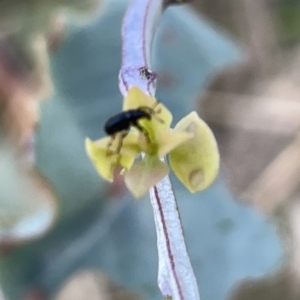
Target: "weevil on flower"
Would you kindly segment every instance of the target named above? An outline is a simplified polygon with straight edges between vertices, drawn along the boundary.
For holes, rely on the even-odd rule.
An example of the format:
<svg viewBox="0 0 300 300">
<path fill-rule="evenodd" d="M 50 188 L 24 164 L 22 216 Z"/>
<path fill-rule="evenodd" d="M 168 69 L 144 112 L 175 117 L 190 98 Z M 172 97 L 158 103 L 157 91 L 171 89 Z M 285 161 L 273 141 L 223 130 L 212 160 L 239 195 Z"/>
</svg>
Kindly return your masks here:
<svg viewBox="0 0 300 300">
<path fill-rule="evenodd" d="M 104 125 L 104 129 L 107 134 L 111 136 L 111 141 L 108 146 L 108 151 L 116 136 L 119 135 L 119 143 L 117 148 L 115 152 L 118 154 L 121 149 L 123 140 L 127 135 L 132 127 L 134 127 L 144 134 L 145 138 L 147 139 L 148 143 L 151 143 L 148 133 L 143 126 L 140 125 L 139 122 L 141 119 L 145 119 L 150 120 L 154 117 L 159 121 L 163 123 L 165 121 L 154 115 L 159 114 L 160 110 L 154 111 L 159 102 L 156 102 L 153 107 L 142 106 L 138 108 L 134 109 L 127 110 L 117 114 L 109 118 Z"/>
<path fill-rule="evenodd" d="M 200 191 L 206 188 L 214 181 L 219 169 L 219 154 L 217 144 L 213 134 L 204 121 L 200 119 L 196 112 L 191 113 L 179 121 L 174 129 L 170 128 L 172 117 L 170 111 L 153 97 L 145 94 L 137 87 L 132 87 L 125 98 L 122 112 L 110 118 L 105 125 L 105 131 L 109 136 L 94 142 L 88 139 L 86 141 L 86 150 L 100 175 L 106 180 L 113 181 L 113 173 L 120 168 L 126 185 L 135 197 L 139 198 L 164 177 L 169 173 L 169 167 L 161 159 L 167 155 L 172 170 L 182 183 L 192 192 Z M 139 154 L 143 154 L 142 159 L 137 160 Z"/>
</svg>

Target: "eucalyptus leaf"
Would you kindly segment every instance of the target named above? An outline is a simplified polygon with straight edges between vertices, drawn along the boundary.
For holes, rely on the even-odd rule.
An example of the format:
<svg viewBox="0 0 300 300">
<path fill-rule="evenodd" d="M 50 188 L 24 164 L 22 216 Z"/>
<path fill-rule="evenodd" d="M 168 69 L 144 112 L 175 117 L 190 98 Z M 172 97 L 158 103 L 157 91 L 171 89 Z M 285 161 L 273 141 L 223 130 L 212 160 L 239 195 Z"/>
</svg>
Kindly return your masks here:
<svg viewBox="0 0 300 300">
<path fill-rule="evenodd" d="M 99 268 L 118 282 L 143 294 L 145 299 L 158 300 L 161 296 L 156 283 L 157 265 L 157 254 L 154 222 L 149 200 L 134 201 L 127 193 L 123 198 L 108 203 L 104 185 L 84 152 L 84 141 L 87 136 L 94 141 L 104 135 L 102 127 L 107 118 L 122 110 L 121 94 L 118 90 L 118 72 L 121 61 L 121 38 L 120 29 L 127 2 L 122 0 L 107 1 L 100 17 L 82 29 L 69 35 L 51 59 L 52 76 L 56 87 L 56 95 L 41 107 L 41 120 L 36 139 L 37 161 L 39 167 L 52 183 L 58 194 L 62 208 L 60 220 L 50 234 L 41 240 L 20 247 L 7 256 L 0 256 L 1 287 L 9 300 L 20 299 L 25 292 L 33 288 L 41 289 L 52 296 L 67 278 L 80 268 Z M 200 288 L 202 300 L 223 300 L 237 281 L 249 276 L 260 276 L 275 269 L 282 257 L 282 250 L 275 229 L 265 218 L 252 208 L 236 203 L 220 179 L 204 192 L 191 195 L 174 178 L 175 188 L 188 248 Z M 196 100 L 209 77 L 221 67 L 237 61 L 241 56 L 237 46 L 226 34 L 187 8 L 177 6 L 168 9 L 163 16 L 155 39 L 153 56 L 154 68 L 159 74 L 157 97 L 174 113 L 176 122 L 194 107 Z"/>
</svg>

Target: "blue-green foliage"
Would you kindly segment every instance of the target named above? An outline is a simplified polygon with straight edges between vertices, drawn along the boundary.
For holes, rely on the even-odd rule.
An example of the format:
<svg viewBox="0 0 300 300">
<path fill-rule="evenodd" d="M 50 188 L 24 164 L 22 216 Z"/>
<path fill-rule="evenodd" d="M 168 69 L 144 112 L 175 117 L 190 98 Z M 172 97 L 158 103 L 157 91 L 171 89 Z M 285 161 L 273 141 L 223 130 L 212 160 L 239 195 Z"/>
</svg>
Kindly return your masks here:
<svg viewBox="0 0 300 300">
<path fill-rule="evenodd" d="M 152 212 L 148 199 L 137 202 L 128 195 L 110 202 L 105 196 L 103 183 L 84 154 L 84 138 L 88 136 L 93 139 L 100 138 L 103 134 L 102 127 L 107 117 L 121 110 L 121 96 L 118 90 L 118 71 L 121 61 L 121 41 L 120 28 L 125 6 L 121 1 L 112 1 L 111 5 L 107 5 L 100 17 L 88 26 L 70 35 L 51 58 L 52 75 L 57 89 L 55 96 L 42 106 L 40 124 L 36 139 L 37 164 L 57 189 L 61 204 L 61 214 L 57 226 L 43 239 L 21 247 L 9 256 L 1 257 L 0 266 L 3 289 L 9 293 L 8 300 L 20 299 L 20 294 L 30 286 L 39 286 L 52 294 L 67 277 L 80 268 L 98 267 L 119 282 L 144 294 L 146 299 L 162 299 L 156 284 L 157 262 L 156 238 Z M 188 248 L 200 288 L 202 300 L 222 300 L 235 282 L 248 276 L 260 276 L 273 269 L 281 258 L 282 251 L 274 229 L 264 218 L 251 208 L 236 203 L 220 179 L 207 192 L 190 195 L 174 179 L 175 187 Z M 169 9 L 164 15 L 157 33 L 153 54 L 154 67 L 165 78 L 159 82 L 157 97 L 168 105 L 177 120 L 193 107 L 196 96 L 200 94 L 208 77 L 219 68 L 238 59 L 240 54 L 236 46 L 227 36 L 197 17 L 186 8 L 178 7 Z"/>
</svg>

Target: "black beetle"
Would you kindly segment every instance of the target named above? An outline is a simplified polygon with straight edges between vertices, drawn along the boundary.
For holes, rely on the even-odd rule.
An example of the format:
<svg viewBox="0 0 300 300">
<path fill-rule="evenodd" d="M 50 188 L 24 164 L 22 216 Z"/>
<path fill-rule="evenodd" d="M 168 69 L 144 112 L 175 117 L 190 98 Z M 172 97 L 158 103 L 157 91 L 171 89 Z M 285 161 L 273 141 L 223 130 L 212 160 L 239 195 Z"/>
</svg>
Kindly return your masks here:
<svg viewBox="0 0 300 300">
<path fill-rule="evenodd" d="M 141 132 L 142 132 L 148 141 L 149 143 L 150 141 L 148 134 L 145 128 L 138 123 L 140 119 L 146 119 L 151 120 L 153 115 L 160 112 L 160 110 L 155 112 L 154 108 L 160 103 L 156 102 L 153 108 L 145 106 L 142 106 L 138 108 L 125 111 L 123 111 L 109 118 L 104 125 L 104 129 L 107 134 L 111 136 L 112 139 L 110 143 L 108 144 L 107 149 L 109 149 L 113 142 L 117 134 L 121 135 L 119 143 L 117 148 L 115 152 L 118 153 L 120 152 L 122 145 L 122 140 L 126 137 L 129 132 L 131 127 L 135 127 Z M 163 123 L 163 120 L 156 118 L 159 121 Z"/>
</svg>

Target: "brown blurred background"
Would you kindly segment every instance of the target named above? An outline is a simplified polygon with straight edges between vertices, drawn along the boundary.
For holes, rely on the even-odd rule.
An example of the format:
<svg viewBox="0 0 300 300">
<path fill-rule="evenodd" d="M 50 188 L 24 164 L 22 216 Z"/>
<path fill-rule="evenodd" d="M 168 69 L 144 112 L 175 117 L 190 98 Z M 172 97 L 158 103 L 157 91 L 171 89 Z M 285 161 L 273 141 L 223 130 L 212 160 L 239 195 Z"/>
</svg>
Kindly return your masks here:
<svg viewBox="0 0 300 300">
<path fill-rule="evenodd" d="M 299 230 L 300 218 L 299 202 L 300 198 L 300 51 L 299 43 L 300 39 L 300 0 L 234 0 L 214 1 L 199 0 L 194 5 L 200 12 L 231 33 L 241 44 L 246 54 L 245 58 L 240 64 L 223 70 L 209 84 L 206 92 L 202 99 L 200 110 L 205 119 L 213 128 L 219 143 L 225 176 L 231 189 L 241 201 L 251 203 L 275 220 L 289 258 L 284 268 L 270 278 L 247 281 L 236 289 L 233 299 L 300 299 L 300 279 L 299 248 L 300 234 Z"/>
<path fill-rule="evenodd" d="M 274 220 L 287 254 L 287 261 L 281 270 L 266 278 L 246 280 L 235 288 L 231 300 L 282 300 L 300 300 L 300 204 L 300 67 L 300 0 L 195 0 L 192 5 L 202 15 L 217 24 L 219 29 L 229 32 L 241 48 L 243 55 L 241 62 L 221 70 L 207 81 L 207 88 L 201 96 L 200 114 L 214 130 L 220 147 L 224 177 L 230 189 L 240 201 L 256 206 L 268 217 Z M 58 19 L 50 26 L 55 30 L 43 30 L 43 38 L 38 47 L 29 48 L 24 38 L 24 53 L 14 53 L 12 61 L 24 55 L 27 63 L 17 72 L 25 76 L 14 76 L 15 64 L 7 64 L 7 60 L 2 60 L 0 67 L 1 112 L 0 117 L 1 128 L 0 137 L 8 135 L 13 143 L 17 143 L 19 152 L 27 154 L 32 146 L 30 138 L 35 128 L 38 117 L 38 102 L 51 93 L 48 64 L 40 65 L 33 59 L 45 53 L 47 47 L 50 52 L 56 50 L 65 34 Z M 100 271 L 92 270 L 83 270 L 68 279 L 58 292 L 55 299 L 82 299 L 86 297 L 97 300 L 104 299 L 142 299 L 138 294 L 127 291 L 121 286 L 115 284 Z M 56 217 L 56 204 L 51 185 L 32 166 L 30 161 L 21 161 L 21 166 L 28 174 L 35 193 L 30 198 L 37 198 L 36 194 L 41 193 L 52 214 L 42 233 L 50 228 Z M 2 40 L 0 53 L 7 53 L 7 45 L 19 42 L 19 34 L 15 40 Z M 25 299 L 46 299 L 39 290 L 32 290 Z M 0 250 L 9 254 L 14 245 L 5 241 Z M 19 103 L 5 100 L 26 98 L 22 107 Z M 50 19 L 38 18 L 44 27 L 48 26 Z M 90 11 L 97 1 L 77 2 L 86 3 Z M 28 58 L 27 51 L 34 54 Z M 9 81 L 12 85 L 2 84 Z M 10 160 L 17 162 L 14 156 Z M 20 153 L 14 154 L 18 159 Z M 16 107 L 10 103 L 18 103 Z M 13 152 L 8 148 L 7 153 Z"/>
</svg>

